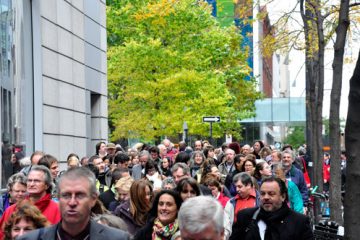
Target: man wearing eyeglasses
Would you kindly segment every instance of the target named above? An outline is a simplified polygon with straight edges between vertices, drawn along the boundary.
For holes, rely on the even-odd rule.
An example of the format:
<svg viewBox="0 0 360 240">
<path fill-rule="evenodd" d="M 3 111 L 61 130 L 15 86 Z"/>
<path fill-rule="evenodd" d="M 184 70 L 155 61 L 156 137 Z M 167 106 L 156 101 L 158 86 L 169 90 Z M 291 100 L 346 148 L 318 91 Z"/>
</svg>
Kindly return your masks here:
<svg viewBox="0 0 360 240">
<path fill-rule="evenodd" d="M 50 170 L 44 166 L 36 165 L 31 168 L 31 169 L 27 177 L 27 189 L 28 195 L 27 199 L 39 209 L 44 216 L 48 219 L 50 223 L 55 224 L 59 222 L 61 218 L 59 207 L 57 203 L 51 199 L 52 186 L 52 179 Z M 6 209 L 0 221 L 1 230 L 2 229 L 4 225 L 12 214 L 16 209 L 16 204 L 15 204 Z M 0 239 L 2 239 L 2 231 L 0 233 Z"/>
<path fill-rule="evenodd" d="M 85 240 L 89 239 L 94 240 L 100 240 L 104 239 L 109 240 L 129 240 L 129 235 L 123 231 L 105 226 L 90 220 L 92 206 L 94 208 L 98 195 L 96 187 L 96 180 L 94 175 L 88 168 L 73 168 L 64 173 L 59 180 L 58 186 L 59 204 L 62 218 L 60 223 L 49 227 L 33 231 L 19 238 L 24 240 L 43 239 L 70 239 Z"/>
</svg>

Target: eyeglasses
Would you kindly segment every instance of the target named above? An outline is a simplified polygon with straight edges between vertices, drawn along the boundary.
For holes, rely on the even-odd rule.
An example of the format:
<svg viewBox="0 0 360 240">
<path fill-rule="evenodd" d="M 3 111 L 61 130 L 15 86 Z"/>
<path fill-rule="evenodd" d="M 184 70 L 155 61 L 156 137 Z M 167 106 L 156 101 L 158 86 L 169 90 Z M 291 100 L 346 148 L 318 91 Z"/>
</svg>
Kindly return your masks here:
<svg viewBox="0 0 360 240">
<path fill-rule="evenodd" d="M 74 195 L 75 200 L 80 201 L 78 200 L 82 200 L 88 197 L 89 195 L 85 193 L 60 193 L 59 196 L 59 198 L 67 201 L 72 199 Z"/>
<path fill-rule="evenodd" d="M 31 183 L 34 182 L 34 184 L 41 184 L 39 183 L 44 182 L 38 179 L 27 179 L 27 183 Z"/>
</svg>

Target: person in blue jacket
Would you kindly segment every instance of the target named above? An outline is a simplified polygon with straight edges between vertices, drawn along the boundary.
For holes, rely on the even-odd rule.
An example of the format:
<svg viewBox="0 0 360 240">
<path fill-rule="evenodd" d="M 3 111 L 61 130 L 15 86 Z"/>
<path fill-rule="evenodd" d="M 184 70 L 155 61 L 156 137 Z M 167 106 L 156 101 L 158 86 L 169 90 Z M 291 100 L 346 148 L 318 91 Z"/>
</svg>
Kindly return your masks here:
<svg viewBox="0 0 360 240">
<path fill-rule="evenodd" d="M 288 181 L 291 181 L 295 183 L 299 190 L 302 196 L 304 207 L 306 207 L 308 202 L 308 188 L 307 188 L 303 173 L 302 171 L 296 168 L 293 164 L 294 159 L 293 152 L 290 150 L 284 150 L 282 153 L 282 164 L 285 172 L 285 176 Z"/>
</svg>

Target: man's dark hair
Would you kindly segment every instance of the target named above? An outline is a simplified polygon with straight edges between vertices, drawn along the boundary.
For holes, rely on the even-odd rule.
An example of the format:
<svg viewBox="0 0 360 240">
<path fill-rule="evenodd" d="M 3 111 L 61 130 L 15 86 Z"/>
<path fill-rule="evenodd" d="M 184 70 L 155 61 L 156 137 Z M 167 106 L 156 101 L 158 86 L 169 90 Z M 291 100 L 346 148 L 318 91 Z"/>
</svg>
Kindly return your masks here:
<svg viewBox="0 0 360 240">
<path fill-rule="evenodd" d="M 186 152 L 180 152 L 175 158 L 175 163 L 181 163 L 179 162 L 185 163 L 187 164 L 190 159 L 190 154 L 189 154 Z"/>
<path fill-rule="evenodd" d="M 99 175 L 99 169 L 92 163 L 94 162 L 89 162 L 88 165 L 82 167 L 89 169 L 93 174 L 94 174 L 97 179 Z"/>
<path fill-rule="evenodd" d="M 234 175 L 233 179 L 233 183 L 235 184 L 240 180 L 243 185 L 248 186 L 250 184 L 252 188 L 254 185 L 251 177 L 248 173 L 244 172 L 240 172 L 242 173 L 239 173 L 235 175 Z"/>
<path fill-rule="evenodd" d="M 286 144 L 282 147 L 282 151 L 283 151 L 288 148 L 291 148 L 289 149 L 293 150 L 293 148 L 291 144 Z"/>
<path fill-rule="evenodd" d="M 187 146 L 186 142 L 184 141 L 180 141 L 179 144 L 179 151 L 181 152 L 185 151 L 185 150 Z"/>
<path fill-rule="evenodd" d="M 157 146 L 153 146 L 151 147 L 150 147 L 148 151 L 150 152 L 148 153 L 157 153 L 159 156 L 160 152 L 160 151 L 158 147 Z M 154 158 L 153 160 L 155 160 Z"/>
<path fill-rule="evenodd" d="M 129 161 L 130 160 L 129 156 L 125 153 L 121 152 L 118 152 L 115 156 L 114 160 L 114 164 L 118 164 L 118 163 L 122 164 Z"/>
<path fill-rule="evenodd" d="M 98 155 L 94 155 L 92 156 L 88 159 L 88 163 L 91 164 L 93 164 L 93 162 L 96 158 L 97 159 L 101 157 Z"/>
<path fill-rule="evenodd" d="M 288 190 L 286 186 L 286 183 L 278 177 L 274 176 L 271 176 L 267 177 L 263 179 L 262 180 L 262 184 L 261 182 L 260 189 L 263 183 L 264 184 L 266 182 L 277 182 L 280 189 L 280 193 L 281 195 L 285 195 L 285 200 L 289 199 L 288 198 Z"/>
<path fill-rule="evenodd" d="M 111 173 L 111 186 L 117 182 L 121 177 L 123 172 L 121 169 L 115 168 Z"/>
<path fill-rule="evenodd" d="M 35 151 L 35 153 L 34 151 L 30 157 L 31 163 L 32 164 L 33 164 L 33 160 L 34 156 L 39 155 L 43 156 L 44 154 L 45 156 L 45 153 L 41 151 Z"/>
<path fill-rule="evenodd" d="M 154 160 L 151 159 L 147 161 L 145 165 L 145 171 L 144 169 L 145 174 L 148 174 L 149 170 L 154 169 L 158 172 L 159 171 L 158 166 Z"/>
</svg>

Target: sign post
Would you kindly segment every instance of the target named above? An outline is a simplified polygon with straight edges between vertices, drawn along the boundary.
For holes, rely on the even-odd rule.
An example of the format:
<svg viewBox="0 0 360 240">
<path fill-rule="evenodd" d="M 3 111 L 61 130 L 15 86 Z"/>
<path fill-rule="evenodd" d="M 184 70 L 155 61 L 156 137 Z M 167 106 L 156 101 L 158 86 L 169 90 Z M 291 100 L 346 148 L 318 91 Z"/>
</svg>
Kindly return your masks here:
<svg viewBox="0 0 360 240">
<path fill-rule="evenodd" d="M 220 116 L 205 116 L 207 117 L 203 117 L 203 122 L 209 122 L 210 124 L 210 140 L 211 144 L 213 144 L 212 141 L 212 123 L 214 122 L 218 122 L 216 123 L 220 122 L 221 119 Z"/>
<path fill-rule="evenodd" d="M 188 134 L 188 126 L 186 121 L 184 121 L 183 126 L 183 140 L 187 145 L 187 141 L 188 137 L 187 138 Z"/>
</svg>

